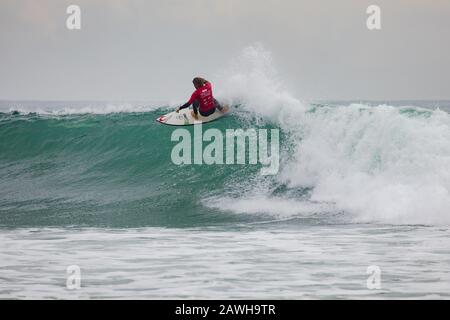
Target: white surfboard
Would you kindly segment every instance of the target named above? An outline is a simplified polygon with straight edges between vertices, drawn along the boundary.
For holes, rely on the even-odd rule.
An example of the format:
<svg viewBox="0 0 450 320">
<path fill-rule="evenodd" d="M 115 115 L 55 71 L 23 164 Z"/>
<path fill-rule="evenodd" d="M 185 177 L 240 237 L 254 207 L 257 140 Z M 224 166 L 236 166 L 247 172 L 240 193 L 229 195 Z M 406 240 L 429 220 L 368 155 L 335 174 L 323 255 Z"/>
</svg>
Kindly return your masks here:
<svg viewBox="0 0 450 320">
<path fill-rule="evenodd" d="M 195 124 L 210 122 L 218 119 L 225 115 L 228 112 L 229 108 L 228 106 L 224 106 L 223 110 L 224 112 L 220 111 L 216 108 L 215 112 L 207 117 L 203 117 L 202 115 L 198 114 L 198 119 L 194 119 L 191 113 L 192 109 L 187 108 L 183 109 L 178 112 L 174 111 L 159 117 L 155 120 L 163 124 L 169 125 L 180 126 L 194 125 Z"/>
</svg>

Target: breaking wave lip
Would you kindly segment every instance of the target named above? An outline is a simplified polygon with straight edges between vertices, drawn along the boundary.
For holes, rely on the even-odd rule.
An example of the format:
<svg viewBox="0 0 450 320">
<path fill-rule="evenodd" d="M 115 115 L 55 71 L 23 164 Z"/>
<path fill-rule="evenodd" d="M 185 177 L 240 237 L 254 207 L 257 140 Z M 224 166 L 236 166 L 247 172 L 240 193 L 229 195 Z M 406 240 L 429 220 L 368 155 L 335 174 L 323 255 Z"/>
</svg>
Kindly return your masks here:
<svg viewBox="0 0 450 320">
<path fill-rule="evenodd" d="M 274 70 L 270 54 L 259 44 L 245 49 L 242 54 L 231 66 L 221 86 L 223 93 L 242 107 L 253 120 L 263 119 L 274 124 L 287 133 L 287 139 L 291 149 L 280 166 L 280 172 L 273 180 L 290 188 L 311 188 L 309 201 L 313 203 L 333 203 L 335 210 L 349 213 L 356 222 L 370 222 L 396 224 L 450 225 L 450 113 L 438 109 L 432 109 L 406 105 L 402 107 L 383 104 L 376 106 L 363 103 L 349 103 L 345 105 L 308 105 L 293 97 L 285 88 Z M 308 205 L 298 200 L 275 199 L 270 192 L 261 191 L 255 199 L 246 196 L 249 187 L 240 187 L 244 195 L 218 202 L 213 206 L 244 213 L 263 213 L 293 215 L 309 210 Z M 234 183 L 229 188 L 237 188 Z M 258 190 L 258 181 L 255 186 Z"/>
<path fill-rule="evenodd" d="M 149 112 L 159 110 L 167 110 L 174 107 L 172 104 L 165 102 L 89 102 L 78 101 L 68 102 L 63 101 L 59 102 L 51 101 L 28 101 L 24 102 L 6 101 L 0 101 L 0 112 L 8 113 L 32 114 L 61 116 L 66 115 L 76 115 L 91 114 L 98 115 L 120 113 L 138 113 Z"/>
</svg>

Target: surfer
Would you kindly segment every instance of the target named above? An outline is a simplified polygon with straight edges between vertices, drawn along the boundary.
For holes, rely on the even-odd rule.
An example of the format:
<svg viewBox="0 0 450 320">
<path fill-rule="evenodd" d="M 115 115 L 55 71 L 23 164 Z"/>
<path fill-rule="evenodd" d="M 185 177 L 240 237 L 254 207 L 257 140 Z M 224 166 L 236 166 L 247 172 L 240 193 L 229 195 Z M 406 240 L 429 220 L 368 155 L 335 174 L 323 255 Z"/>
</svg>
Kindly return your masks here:
<svg viewBox="0 0 450 320">
<path fill-rule="evenodd" d="M 209 116 L 215 112 L 216 108 L 222 112 L 226 112 L 224 109 L 213 96 L 212 91 L 212 86 L 210 82 L 200 77 L 195 77 L 192 81 L 196 90 L 192 94 L 188 102 L 181 106 L 177 108 L 176 112 L 188 107 L 192 104 L 193 108 L 191 112 L 192 115 L 197 121 L 198 117 L 198 113 L 205 117 Z"/>
</svg>

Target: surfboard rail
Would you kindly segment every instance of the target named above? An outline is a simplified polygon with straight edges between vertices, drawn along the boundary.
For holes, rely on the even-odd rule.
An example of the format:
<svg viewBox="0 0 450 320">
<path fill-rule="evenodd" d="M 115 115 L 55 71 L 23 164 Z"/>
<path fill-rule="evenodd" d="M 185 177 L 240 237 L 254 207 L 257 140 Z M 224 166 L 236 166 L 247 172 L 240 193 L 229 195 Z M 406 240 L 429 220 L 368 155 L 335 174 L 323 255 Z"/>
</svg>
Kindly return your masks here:
<svg viewBox="0 0 450 320">
<path fill-rule="evenodd" d="M 206 117 L 204 117 L 199 114 L 197 119 L 194 118 L 191 113 L 192 110 L 188 108 L 181 110 L 178 112 L 174 111 L 161 116 L 156 119 L 156 121 L 162 124 L 176 126 L 186 126 L 198 124 L 211 122 L 216 120 L 224 116 L 229 113 L 229 107 L 224 105 L 224 111 L 219 111 L 218 109 L 212 114 Z"/>
</svg>

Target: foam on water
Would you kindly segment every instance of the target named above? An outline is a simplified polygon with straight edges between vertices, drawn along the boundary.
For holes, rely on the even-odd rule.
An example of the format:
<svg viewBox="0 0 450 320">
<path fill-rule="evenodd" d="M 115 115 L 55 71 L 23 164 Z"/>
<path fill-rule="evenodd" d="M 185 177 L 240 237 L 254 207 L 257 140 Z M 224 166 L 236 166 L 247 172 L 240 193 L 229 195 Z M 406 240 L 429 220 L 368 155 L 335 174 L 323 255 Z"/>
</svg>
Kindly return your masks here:
<svg viewBox="0 0 450 320">
<path fill-rule="evenodd" d="M 398 224 L 450 224 L 450 218 L 450 126 L 450 115 L 442 110 L 427 110 L 416 107 L 395 107 L 387 105 L 371 106 L 363 104 L 354 104 L 343 106 L 317 106 L 309 108 L 285 91 L 273 68 L 269 53 L 258 45 L 246 49 L 232 65 L 223 87 L 225 93 L 233 102 L 241 104 L 248 115 L 276 123 L 280 128 L 288 133 L 290 142 L 293 146 L 292 154 L 281 156 L 284 160 L 277 182 L 293 187 L 312 187 L 310 200 L 317 202 L 335 203 L 337 210 L 344 210 L 353 215 L 356 221 L 372 221 Z M 263 211 L 278 214 L 282 212 L 296 214 L 303 205 L 294 200 L 290 204 L 284 200 L 281 206 L 275 205 L 279 200 L 267 194 L 260 194 L 257 203 L 262 204 L 269 202 L 274 205 L 266 205 Z M 222 202 L 223 206 L 235 212 L 248 212 L 252 197 L 242 196 L 240 201 L 228 199 L 234 203 L 227 206 L 225 198 Z"/>
<path fill-rule="evenodd" d="M 274 198 L 272 197 L 265 197 L 261 195 L 257 196 L 231 200 L 230 198 L 221 199 L 219 198 L 212 202 L 211 206 L 220 209 L 250 214 L 267 213 L 276 214 L 279 218 L 288 217 L 294 215 L 305 216 L 314 215 L 318 213 L 326 213 L 333 212 L 335 209 L 332 204 L 323 203 L 316 203 L 309 201 L 304 201 L 292 199 L 288 199 L 279 197 Z"/>
<path fill-rule="evenodd" d="M 164 102 L 115 102 L 85 101 L 87 102 L 79 101 L 70 102 L 56 101 L 18 101 L 0 101 L 0 112 L 18 112 L 22 114 L 28 114 L 35 113 L 41 115 L 54 115 L 58 116 L 65 115 L 71 115 L 94 114 L 98 115 L 105 114 L 121 113 L 142 112 L 148 112 L 163 108 L 162 106 L 167 106 L 168 104 Z"/>
<path fill-rule="evenodd" d="M 52 228 L 4 230 L 0 233 L 0 267 L 2 271 L 0 299 L 211 299 L 301 299 L 403 299 L 408 298 L 431 299 L 448 299 L 450 276 L 448 269 L 449 239 L 447 230 L 434 227 L 408 226 L 389 227 L 356 225 L 335 227 L 302 227 L 297 225 L 294 229 L 260 226 L 256 229 L 248 227 L 235 230 L 217 228 L 187 229 L 156 228 L 106 229 L 87 228 L 83 229 Z M 371 291 L 367 286 L 367 266 L 375 265 L 381 268 L 381 289 Z M 81 289 L 67 290 L 67 267 L 77 265 L 81 271 Z"/>
</svg>

